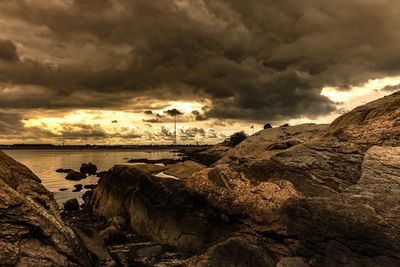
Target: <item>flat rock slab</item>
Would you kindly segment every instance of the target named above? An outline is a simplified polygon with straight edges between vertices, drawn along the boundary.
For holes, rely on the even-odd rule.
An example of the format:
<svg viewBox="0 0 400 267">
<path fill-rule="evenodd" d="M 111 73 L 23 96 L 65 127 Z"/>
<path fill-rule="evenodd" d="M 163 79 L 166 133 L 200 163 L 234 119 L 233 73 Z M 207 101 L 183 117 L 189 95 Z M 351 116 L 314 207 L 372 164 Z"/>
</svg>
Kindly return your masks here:
<svg viewBox="0 0 400 267">
<path fill-rule="evenodd" d="M 196 162 L 188 160 L 189 161 L 186 161 L 166 166 L 166 170 L 164 170 L 164 173 L 181 179 L 186 179 L 188 178 L 198 171 L 202 170 L 203 169 L 207 167 L 197 162 Z"/>
</svg>

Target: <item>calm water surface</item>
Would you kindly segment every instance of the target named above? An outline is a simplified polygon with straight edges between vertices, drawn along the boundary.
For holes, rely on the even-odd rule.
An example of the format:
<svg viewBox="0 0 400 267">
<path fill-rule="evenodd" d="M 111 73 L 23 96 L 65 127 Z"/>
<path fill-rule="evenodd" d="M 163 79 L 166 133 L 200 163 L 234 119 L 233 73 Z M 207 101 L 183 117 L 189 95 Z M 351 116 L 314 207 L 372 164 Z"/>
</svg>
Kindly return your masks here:
<svg viewBox="0 0 400 267">
<path fill-rule="evenodd" d="M 80 184 L 85 185 L 97 183 L 98 179 L 96 176 L 90 176 L 80 181 L 70 181 L 65 179 L 66 173 L 58 173 L 54 170 L 61 168 L 69 168 L 78 171 L 82 163 L 91 162 L 97 166 L 98 172 L 108 170 L 117 164 L 125 164 L 130 165 L 126 161 L 133 158 L 142 158 L 153 159 L 172 158 L 176 157 L 176 153 L 165 150 L 161 151 L 137 151 L 95 150 L 38 150 L 4 150 L 5 153 L 30 168 L 42 181 L 42 183 L 49 191 L 54 192 L 56 200 L 60 205 L 69 199 L 75 197 L 82 203 L 81 197 L 87 189 L 77 192 L 72 192 L 75 184 Z M 67 191 L 60 191 L 59 188 L 67 188 Z"/>
</svg>

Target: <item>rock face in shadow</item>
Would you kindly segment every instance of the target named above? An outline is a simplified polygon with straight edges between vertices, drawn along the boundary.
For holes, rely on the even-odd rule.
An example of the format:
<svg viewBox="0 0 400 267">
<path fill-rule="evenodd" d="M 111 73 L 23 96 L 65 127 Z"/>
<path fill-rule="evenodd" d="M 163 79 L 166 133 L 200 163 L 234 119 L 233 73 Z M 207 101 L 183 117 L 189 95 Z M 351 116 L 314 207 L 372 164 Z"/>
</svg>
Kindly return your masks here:
<svg viewBox="0 0 400 267">
<path fill-rule="evenodd" d="M 354 266 L 400 266 L 400 210 L 399 206 L 400 200 L 400 147 L 371 147 L 366 154 L 362 166 L 362 175 L 357 184 L 346 189 L 343 193 L 327 198 L 304 198 L 293 202 L 287 205 L 289 217 L 289 235 L 301 237 L 305 245 L 314 251 L 312 258 L 317 265 L 341 266 L 346 264 Z"/>
<path fill-rule="evenodd" d="M 71 229 L 67 228 L 61 220 L 58 214 L 58 207 L 52 195 L 41 184 L 40 179 L 36 176 L 26 167 L 10 158 L 2 152 L 0 152 L 0 261 L 1 265 L 18 266 L 92 266 L 92 262 L 86 250 L 81 244 Z"/>
</svg>

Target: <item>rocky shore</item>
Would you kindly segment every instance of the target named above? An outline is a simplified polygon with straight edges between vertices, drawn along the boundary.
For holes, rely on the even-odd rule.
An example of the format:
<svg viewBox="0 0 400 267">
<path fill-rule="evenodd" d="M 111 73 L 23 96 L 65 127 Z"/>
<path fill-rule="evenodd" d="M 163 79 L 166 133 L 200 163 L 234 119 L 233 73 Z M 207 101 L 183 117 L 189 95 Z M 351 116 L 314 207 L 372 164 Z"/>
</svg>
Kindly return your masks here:
<svg viewBox="0 0 400 267">
<path fill-rule="evenodd" d="M 73 208 L 65 208 L 60 217 L 54 200 L 49 192 L 40 185 L 40 180 L 25 167 L 0 153 L 0 261 L 10 265 L 27 266 L 28 257 L 40 266 L 272 266 L 282 267 L 313 266 L 400 266 L 400 92 L 357 108 L 338 118 L 330 125 L 307 124 L 296 126 L 265 129 L 249 137 L 233 148 L 221 144 L 214 147 L 188 153 L 188 160 L 166 164 L 145 163 L 136 165 L 118 165 L 102 175 L 96 188 L 85 193 L 82 205 L 71 204 Z"/>
</svg>

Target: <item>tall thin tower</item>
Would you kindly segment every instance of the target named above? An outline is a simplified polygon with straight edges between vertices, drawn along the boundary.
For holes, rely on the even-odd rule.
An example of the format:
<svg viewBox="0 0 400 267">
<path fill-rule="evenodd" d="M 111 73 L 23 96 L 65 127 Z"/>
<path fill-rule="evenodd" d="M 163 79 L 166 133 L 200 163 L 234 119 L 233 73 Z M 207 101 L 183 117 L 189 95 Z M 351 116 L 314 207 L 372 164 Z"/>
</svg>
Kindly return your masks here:
<svg viewBox="0 0 400 267">
<path fill-rule="evenodd" d="M 174 129 L 175 129 L 174 134 L 174 145 L 177 145 L 177 116 L 175 113 Z"/>
</svg>

